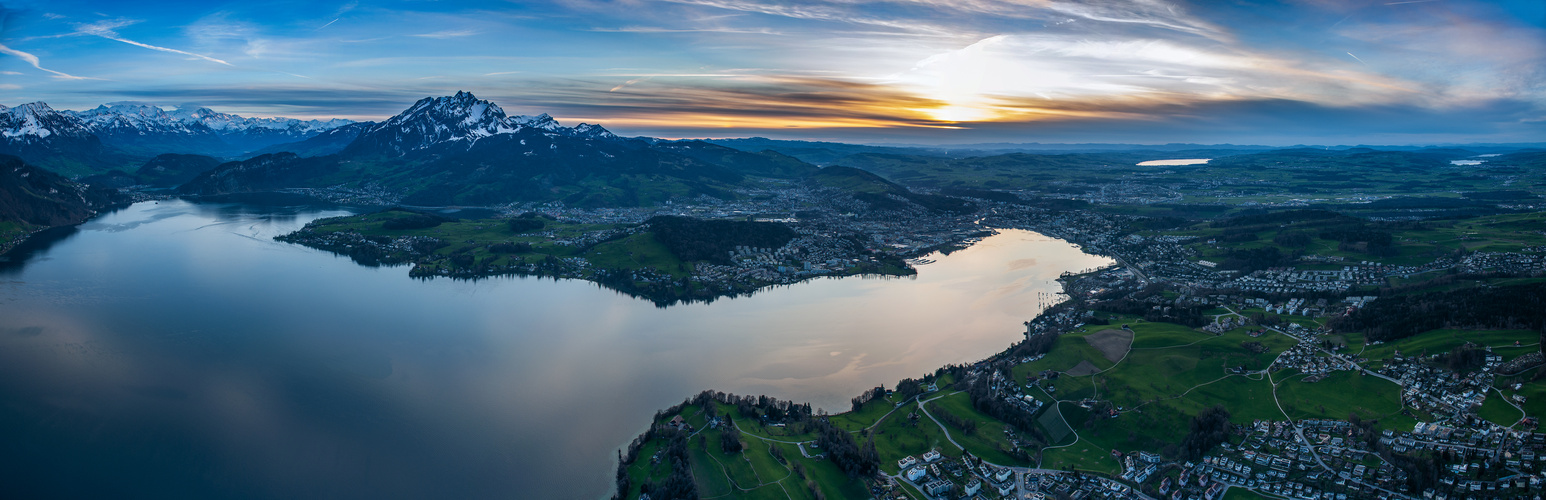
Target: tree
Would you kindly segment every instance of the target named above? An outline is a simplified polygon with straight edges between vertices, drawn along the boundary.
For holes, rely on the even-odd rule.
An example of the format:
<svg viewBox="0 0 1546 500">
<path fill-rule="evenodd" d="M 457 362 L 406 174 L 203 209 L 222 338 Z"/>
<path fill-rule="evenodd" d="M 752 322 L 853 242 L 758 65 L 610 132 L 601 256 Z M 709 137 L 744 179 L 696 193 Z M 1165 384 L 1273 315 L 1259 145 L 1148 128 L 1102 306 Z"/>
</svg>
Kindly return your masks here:
<svg viewBox="0 0 1546 500">
<path fill-rule="evenodd" d="M 726 453 L 738 453 L 743 449 L 743 445 L 739 437 L 739 433 L 731 429 L 726 429 L 721 435 L 721 450 Z"/>
<path fill-rule="evenodd" d="M 1182 450 L 1188 460 L 1197 460 L 1215 446 L 1226 441 L 1231 425 L 1229 421 L 1230 414 L 1221 404 L 1205 409 L 1191 420 L 1189 433 L 1182 439 Z"/>
</svg>

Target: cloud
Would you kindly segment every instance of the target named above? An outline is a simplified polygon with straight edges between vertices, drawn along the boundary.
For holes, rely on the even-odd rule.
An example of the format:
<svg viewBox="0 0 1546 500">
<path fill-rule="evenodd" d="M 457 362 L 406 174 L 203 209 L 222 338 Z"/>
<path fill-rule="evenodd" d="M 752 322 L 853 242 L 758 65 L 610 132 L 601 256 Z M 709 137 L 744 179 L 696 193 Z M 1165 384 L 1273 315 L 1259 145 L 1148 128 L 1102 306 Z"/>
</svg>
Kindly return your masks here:
<svg viewBox="0 0 1546 500">
<path fill-rule="evenodd" d="M 83 80 L 89 78 L 76 76 L 42 67 L 39 58 L 33 54 L 10 48 L 4 44 L 0 44 L 0 53 L 19 58 L 28 63 L 36 69 L 53 74 L 55 78 L 74 80 Z M 20 74 L 13 72 L 7 72 L 7 74 Z"/>
<path fill-rule="evenodd" d="M 1335 105 L 1387 103 L 1412 99 L 1416 85 L 1375 74 L 1342 69 L 1322 70 L 1303 68 L 1299 62 L 1205 41 L 1107 36 L 1102 39 L 1075 39 L 1057 34 L 1022 34 L 990 37 L 966 47 L 927 57 L 908 70 L 886 79 L 896 85 L 947 103 L 931 113 L 945 121 L 997 121 L 1027 119 L 1018 108 L 998 104 L 1002 101 L 1024 100 L 1105 102 L 1114 98 L 1147 99 L 1171 95 L 1201 100 L 1286 99 Z"/>
<path fill-rule="evenodd" d="M 119 34 L 136 21 L 59 11 L 75 20 L 97 19 L 64 36 L 22 31 L 5 41 L 43 54 L 57 67 L 102 69 L 121 83 L 98 96 L 181 90 L 233 108 L 280 110 L 287 114 L 387 117 L 424 95 L 445 95 L 465 87 L 506 106 L 645 132 L 723 131 L 726 136 L 763 131 L 879 137 L 886 133 L 996 136 L 1029 133 L 1071 137 L 1062 131 L 1096 135 L 1163 126 L 1164 130 L 1230 134 L 1225 118 L 1239 119 L 1242 129 L 1314 135 L 1316 127 L 1274 120 L 1271 109 L 1308 124 L 1325 119 L 1403 134 L 1441 129 L 1445 119 L 1505 135 L 1546 122 L 1546 30 L 1526 15 L 1483 1 L 1453 0 L 1385 6 L 1380 2 L 1204 2 L 1174 0 L 568 0 L 511 7 L 434 2 L 363 6 L 326 2 L 283 14 L 234 4 L 217 13 L 168 14 L 125 4 L 121 8 L 155 26 L 181 26 L 181 38 L 155 38 L 158 48 Z M 241 53 L 275 67 L 261 71 L 316 79 L 312 81 L 198 65 L 157 72 L 151 64 L 115 65 L 91 52 L 102 44 L 74 44 L 59 38 L 88 35 L 230 65 L 211 56 Z M 1512 103 L 1519 113 L 1503 112 L 1496 103 Z M 1461 120 L 1460 110 L 1476 111 L 1475 120 Z M 1362 112 L 1388 121 L 1355 119 Z"/>
<path fill-rule="evenodd" d="M 614 92 L 639 83 L 649 80 L 652 77 L 647 76 L 643 77 L 637 78 L 629 80 L 610 89 L 608 92 Z"/>
<path fill-rule="evenodd" d="M 132 45 L 153 50 L 183 55 L 228 66 L 234 66 L 223 60 L 203 55 L 165 47 L 156 46 L 135 41 L 124 38 L 114 31 L 118 28 L 136 23 L 135 21 L 121 20 L 113 20 L 94 23 L 76 25 L 76 32 L 83 34 L 91 35 Z"/>
<path fill-rule="evenodd" d="M 617 28 L 592 28 L 587 31 L 600 32 L 631 33 L 718 33 L 741 34 L 785 35 L 785 33 L 765 28 L 742 29 L 738 28 L 672 28 L 637 26 L 628 26 Z"/>
<path fill-rule="evenodd" d="M 904 31 L 937 33 L 946 31 L 943 27 L 918 19 L 896 18 L 866 14 L 862 9 L 855 9 L 852 4 L 813 2 L 797 4 L 785 4 L 773 2 L 762 2 L 742 0 L 665 0 L 671 2 L 703 7 L 761 14 L 802 20 L 846 23 L 868 25 L 895 29 Z"/>
<path fill-rule="evenodd" d="M 440 95 L 447 93 L 441 90 L 417 90 L 410 88 L 394 88 L 388 89 L 353 87 L 343 88 L 326 88 L 307 85 L 181 85 L 114 89 L 109 91 L 81 90 L 70 94 L 100 101 L 121 100 L 135 100 L 184 103 L 188 106 L 205 106 L 248 116 L 335 117 L 357 117 L 368 119 L 390 116 L 404 110 L 416 100 L 431 94 Z"/>
<path fill-rule="evenodd" d="M 480 32 L 475 30 L 465 29 L 456 29 L 452 30 L 444 30 L 430 33 L 412 34 L 407 36 L 437 39 L 444 39 L 464 37 L 476 35 Z"/>
</svg>

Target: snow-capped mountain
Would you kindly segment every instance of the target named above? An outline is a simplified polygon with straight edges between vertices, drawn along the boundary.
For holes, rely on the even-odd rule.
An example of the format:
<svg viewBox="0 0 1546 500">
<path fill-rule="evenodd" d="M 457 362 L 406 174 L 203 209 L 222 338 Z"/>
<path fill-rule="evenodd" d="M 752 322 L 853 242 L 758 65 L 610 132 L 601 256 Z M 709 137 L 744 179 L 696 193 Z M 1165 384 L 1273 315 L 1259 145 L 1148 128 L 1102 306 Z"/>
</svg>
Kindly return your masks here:
<svg viewBox="0 0 1546 500">
<path fill-rule="evenodd" d="M 31 163 L 52 168 L 75 166 L 91 163 L 92 159 L 102 152 L 102 143 L 86 124 L 74 116 L 56 111 L 43 102 L 35 102 L 10 108 L 0 105 L 0 153 L 18 156 Z"/>
<path fill-rule="evenodd" d="M 97 173 L 110 168 L 131 168 L 148 158 L 165 153 L 199 154 L 220 157 L 232 157 L 278 144 L 298 142 L 354 122 L 342 119 L 320 120 L 302 120 L 286 118 L 249 118 L 214 111 L 207 108 L 167 110 L 151 104 L 132 102 L 109 103 L 83 111 L 55 110 L 45 103 L 37 102 L 13 107 L 0 106 L 0 153 L 19 156 L 31 163 L 74 175 Z"/>
<path fill-rule="evenodd" d="M 214 111 L 208 108 L 178 108 L 168 111 L 153 105 L 135 102 L 107 103 L 91 110 L 63 112 L 81 119 L 97 133 L 130 130 L 137 130 L 146 134 L 165 133 L 228 135 L 251 132 L 255 129 L 280 132 L 302 138 L 354 122 L 344 119 L 316 120 L 303 120 L 279 117 L 271 118 L 251 118 Z"/>
<path fill-rule="evenodd" d="M 200 122 L 186 122 L 175 118 L 159 107 L 140 103 L 111 103 L 86 111 L 69 111 L 65 112 L 80 119 L 97 134 L 133 134 L 140 135 L 161 134 L 214 135 L 214 131 Z"/>
<path fill-rule="evenodd" d="M 642 206 L 678 197 L 733 197 L 732 188 L 750 176 L 798 180 L 818 168 L 778 153 L 750 153 L 702 142 L 666 142 L 620 138 L 598 125 L 563 126 L 547 114 L 509 116 L 499 106 L 462 91 L 454 95 L 421 99 L 399 114 L 378 124 L 357 124 L 339 128 L 308 141 L 275 146 L 269 154 L 219 165 L 178 187 L 181 193 L 203 195 L 266 191 L 300 187 L 363 187 L 397 203 L 426 206 L 472 205 L 483 206 L 529 201 L 561 201 L 572 206 Z M 340 150 L 332 149 L 356 129 L 359 134 Z"/>
<path fill-rule="evenodd" d="M 87 125 L 70 115 L 57 112 L 43 102 L 34 102 L 11 108 L 0 105 L 0 135 L 11 141 L 34 144 L 54 139 L 65 138 L 84 138 L 92 135 Z"/>
<path fill-rule="evenodd" d="M 482 139 L 493 136 L 526 132 L 538 132 L 547 135 L 595 139 L 618 139 L 599 125 L 582 124 L 576 127 L 564 127 L 547 114 L 508 116 L 497 104 L 477 98 L 469 92 L 460 91 L 451 96 L 421 99 L 401 113 L 362 132 L 348 150 L 354 153 L 370 153 L 391 156 L 401 156 L 415 152 L 448 148 L 465 151 Z"/>
<path fill-rule="evenodd" d="M 217 155 L 233 155 L 281 143 L 300 141 L 353 121 L 343 119 L 321 120 L 302 120 L 286 118 L 250 118 L 219 112 L 206 108 L 179 108 L 168 111 L 153 105 L 135 102 L 108 103 L 90 110 L 66 113 L 80 119 L 108 146 L 131 152 L 144 153 L 195 153 Z"/>
<path fill-rule="evenodd" d="M 86 111 L 64 111 L 79 119 L 107 146 L 130 152 L 153 154 L 170 151 L 177 152 L 220 153 L 232 148 L 215 131 L 201 123 L 183 121 L 172 116 L 160 107 L 139 103 L 111 103 Z"/>
<path fill-rule="evenodd" d="M 249 118 L 231 114 L 217 112 L 203 107 L 195 109 L 179 108 L 167 113 L 172 117 L 185 123 L 199 123 L 217 132 L 223 133 L 244 132 L 253 129 L 263 129 L 288 132 L 294 134 L 315 134 L 355 122 L 346 119 L 314 120 L 302 120 L 282 117 L 268 118 Z"/>
</svg>

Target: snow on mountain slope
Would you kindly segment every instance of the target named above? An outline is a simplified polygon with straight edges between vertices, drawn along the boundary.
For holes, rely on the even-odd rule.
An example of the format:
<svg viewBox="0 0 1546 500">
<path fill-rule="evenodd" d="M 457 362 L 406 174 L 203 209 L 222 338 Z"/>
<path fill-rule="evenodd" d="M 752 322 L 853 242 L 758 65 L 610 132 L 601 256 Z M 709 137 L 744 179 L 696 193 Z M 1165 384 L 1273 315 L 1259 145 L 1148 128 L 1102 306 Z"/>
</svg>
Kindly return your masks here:
<svg viewBox="0 0 1546 500">
<path fill-rule="evenodd" d="M 71 111 L 65 112 L 82 120 L 90 128 L 99 133 L 131 131 L 140 135 L 155 133 L 192 134 L 199 135 L 214 134 L 212 130 L 199 123 L 187 123 L 176 119 L 160 108 L 155 106 L 138 103 L 111 103 L 90 110 L 77 112 Z"/>
<path fill-rule="evenodd" d="M 55 111 L 45 103 L 35 102 L 11 108 L 0 107 L 0 135 L 10 142 L 39 143 L 55 138 L 82 138 L 92 136 L 86 125 L 75 117 Z"/>
<path fill-rule="evenodd" d="M 203 107 L 195 109 L 179 108 L 169 112 L 170 116 L 187 123 L 198 123 L 218 132 L 229 133 L 256 129 L 283 130 L 298 134 L 315 134 L 352 123 L 354 121 L 343 119 L 317 120 L 303 120 L 279 117 L 271 118 L 250 118 L 215 111 Z"/>
<path fill-rule="evenodd" d="M 548 135 L 605 140 L 619 139 L 599 125 L 582 124 L 576 127 L 564 127 L 547 114 L 507 116 L 502 108 L 491 102 L 479 99 L 469 92 L 459 91 L 455 95 L 421 99 L 401 113 L 363 132 L 351 148 L 355 152 L 369 152 L 399 156 L 413 152 L 459 144 L 456 148 L 465 150 L 481 139 L 496 135 L 516 133 L 525 130 L 535 130 Z"/>
</svg>

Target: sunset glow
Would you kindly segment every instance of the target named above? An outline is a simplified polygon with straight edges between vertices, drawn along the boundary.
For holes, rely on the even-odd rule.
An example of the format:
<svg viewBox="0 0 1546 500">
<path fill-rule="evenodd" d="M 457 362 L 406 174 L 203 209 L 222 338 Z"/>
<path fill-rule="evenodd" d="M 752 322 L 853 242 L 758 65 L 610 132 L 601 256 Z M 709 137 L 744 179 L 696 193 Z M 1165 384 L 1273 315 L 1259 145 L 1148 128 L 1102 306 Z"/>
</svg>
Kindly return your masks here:
<svg viewBox="0 0 1546 500">
<path fill-rule="evenodd" d="M 863 139 L 900 130 L 955 129 L 948 141 L 1045 140 L 1132 140 L 1162 122 L 1169 137 L 1141 136 L 1148 140 L 1249 141 L 1283 144 L 1336 138 L 1521 141 L 1541 134 L 1546 10 L 1539 2 L 1292 2 L 1234 6 L 1208 3 L 1029 1 L 760 2 L 747 0 L 635 0 L 626 2 L 505 3 L 317 2 L 276 9 L 238 3 L 5 2 L 0 52 L 0 103 L 11 105 L 40 100 L 72 110 L 125 99 L 167 106 L 194 104 L 258 116 L 381 118 L 423 96 L 471 90 L 523 113 L 550 113 L 564 121 L 599 121 L 624 133 L 669 136 L 770 135 L 793 138 Z"/>
</svg>

